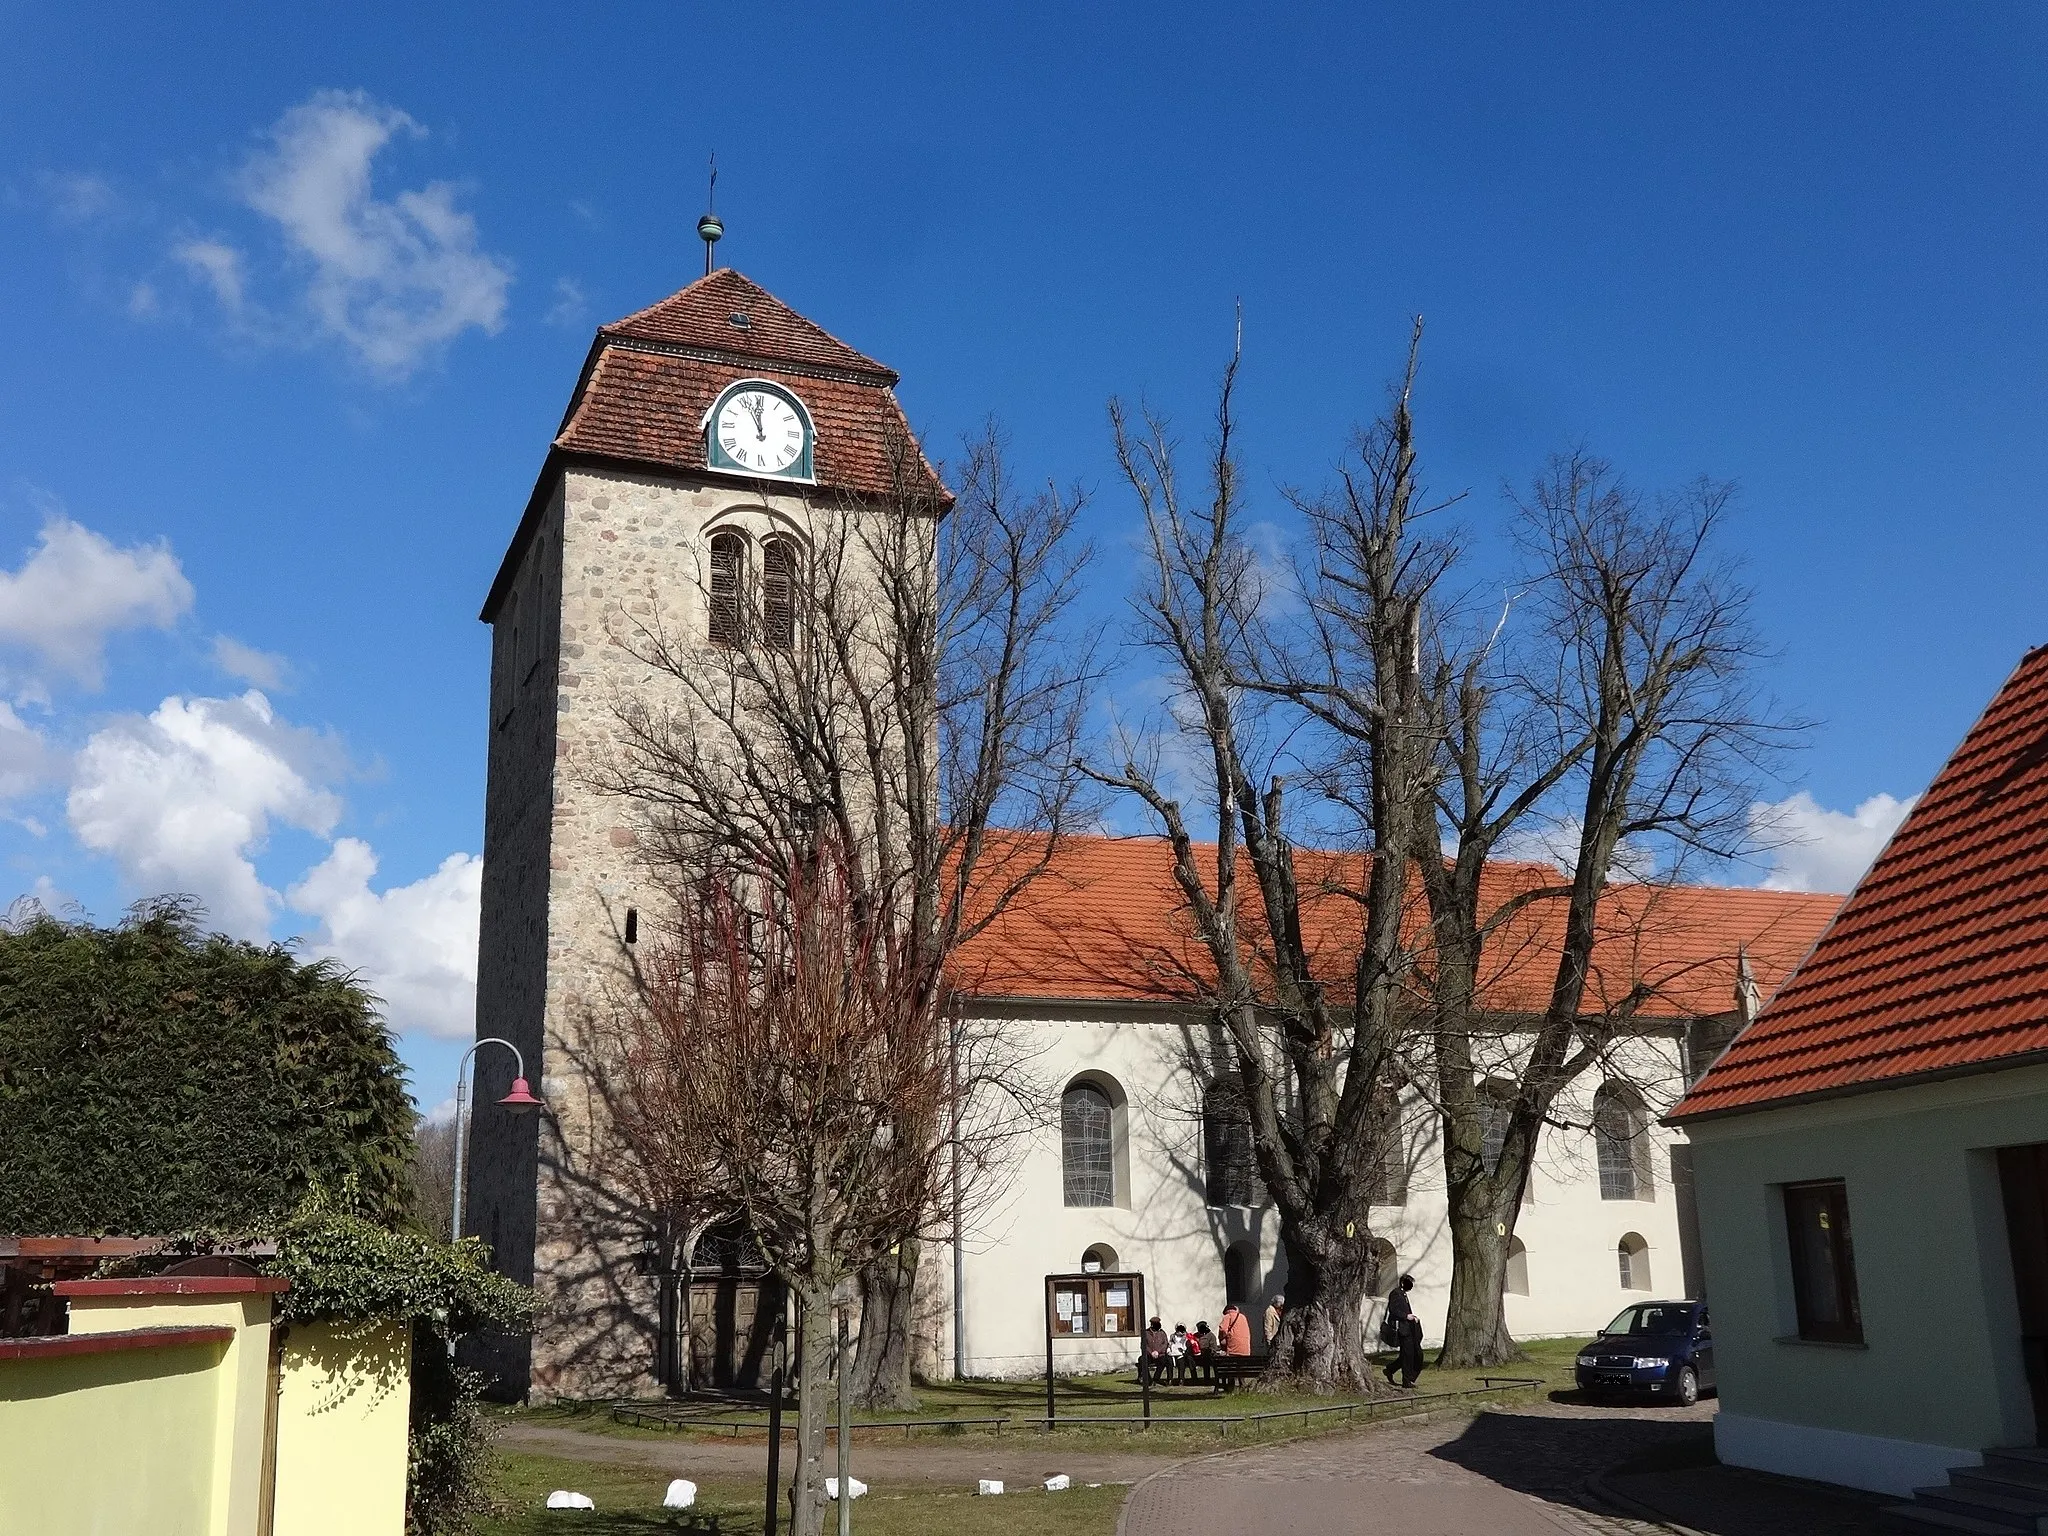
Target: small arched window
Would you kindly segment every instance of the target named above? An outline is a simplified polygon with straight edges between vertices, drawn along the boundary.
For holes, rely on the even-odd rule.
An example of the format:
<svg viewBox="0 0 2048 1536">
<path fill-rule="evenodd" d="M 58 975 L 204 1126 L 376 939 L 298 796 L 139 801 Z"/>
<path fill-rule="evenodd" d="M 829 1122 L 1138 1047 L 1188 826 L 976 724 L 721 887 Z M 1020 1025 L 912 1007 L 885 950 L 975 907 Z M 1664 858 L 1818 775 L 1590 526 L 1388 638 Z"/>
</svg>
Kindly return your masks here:
<svg viewBox="0 0 2048 1536">
<path fill-rule="evenodd" d="M 1114 1109 L 1108 1093 L 1094 1083 L 1078 1082 L 1070 1085 L 1062 1096 L 1061 1115 L 1064 1202 L 1067 1207 L 1106 1207 L 1115 1204 L 1115 1168 L 1113 1138 Z"/>
<path fill-rule="evenodd" d="M 1249 1241 L 1239 1240 L 1226 1248 L 1223 1258 L 1226 1303 L 1247 1306 L 1253 1295 L 1257 1280 L 1258 1255 L 1254 1246 Z"/>
<path fill-rule="evenodd" d="M 1393 1244 L 1384 1237 L 1374 1236 L 1369 1243 L 1369 1272 L 1366 1288 L 1371 1296 L 1383 1296 L 1390 1291 L 1398 1277 L 1397 1254 Z"/>
<path fill-rule="evenodd" d="M 1625 1290 L 1646 1291 L 1652 1289 L 1647 1241 L 1639 1234 L 1631 1232 L 1622 1237 L 1617 1247 L 1620 1286 Z"/>
<path fill-rule="evenodd" d="M 728 531 L 714 534 L 710 542 L 707 637 L 713 645 L 738 645 L 742 639 L 742 600 L 745 546 L 741 534 Z"/>
<path fill-rule="evenodd" d="M 1512 1295 L 1526 1296 L 1530 1293 L 1526 1244 L 1518 1237 L 1510 1237 L 1504 1272 L 1504 1293 Z"/>
<path fill-rule="evenodd" d="M 1115 1273 L 1119 1267 L 1119 1257 L 1114 1248 L 1107 1244 L 1097 1243 L 1087 1248 L 1082 1255 L 1081 1268 L 1086 1273 L 1102 1272 Z"/>
<path fill-rule="evenodd" d="M 1611 1200 L 1640 1200 L 1652 1198 L 1653 1183 L 1650 1156 L 1650 1140 L 1640 1100 L 1627 1086 L 1609 1083 L 1595 1093 L 1593 1127 L 1602 1199 Z"/>
<path fill-rule="evenodd" d="M 1203 1128 L 1207 1203 L 1212 1206 L 1250 1206 L 1257 1203 L 1256 1174 L 1250 1118 L 1241 1087 L 1235 1079 L 1219 1078 L 1209 1084 L 1203 1095 Z"/>
<path fill-rule="evenodd" d="M 796 602 L 800 553 L 793 541 L 778 537 L 764 544 L 762 551 L 762 639 L 768 647 L 785 651 L 794 650 L 796 634 Z"/>
</svg>

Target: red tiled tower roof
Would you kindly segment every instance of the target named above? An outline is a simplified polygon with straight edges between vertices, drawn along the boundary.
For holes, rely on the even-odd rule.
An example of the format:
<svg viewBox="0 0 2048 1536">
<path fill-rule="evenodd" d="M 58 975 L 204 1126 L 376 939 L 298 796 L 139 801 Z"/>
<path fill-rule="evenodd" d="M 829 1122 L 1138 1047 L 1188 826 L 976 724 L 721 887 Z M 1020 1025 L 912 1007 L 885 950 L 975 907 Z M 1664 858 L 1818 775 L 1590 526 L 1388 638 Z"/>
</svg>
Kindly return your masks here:
<svg viewBox="0 0 2048 1536">
<path fill-rule="evenodd" d="M 2048 1057 L 2048 647 L 2029 651 L 1969 732 L 1786 986 L 1678 1106 L 1674 1121 L 1739 1112 Z"/>
<path fill-rule="evenodd" d="M 704 416 L 725 387 L 743 378 L 761 378 L 784 386 L 805 402 L 814 424 L 813 469 L 818 491 L 896 500 L 942 512 L 953 500 L 918 445 L 894 393 L 897 374 L 836 338 L 739 273 L 722 268 L 645 309 L 600 328 L 526 512 L 482 611 L 486 622 L 494 615 L 535 527 L 554 476 L 565 461 L 598 462 L 641 471 L 720 475 L 706 464 Z M 765 482 L 735 475 L 734 483 L 761 487 Z"/>
<path fill-rule="evenodd" d="M 1187 921 L 1173 876 L 1170 844 L 1157 837 L 1078 837 L 1063 843 L 1050 869 L 956 957 L 956 983 L 977 997 L 1104 1002 L 1171 1002 L 1193 997 L 1212 970 Z M 1739 954 L 1746 950 L 1756 982 L 1767 996 L 1806 953 L 1840 901 L 1837 896 L 1707 887 L 1616 883 L 1604 903 L 1585 1008 L 1591 1013 L 1619 1004 L 1639 982 L 1650 990 L 1638 1016 L 1666 1022 L 1732 1011 Z M 1500 926 L 1488 945 L 1481 985 L 1485 1007 L 1501 1014 L 1536 1015 L 1547 1005 L 1562 937 L 1563 901 L 1537 900 Z M 1335 894 L 1307 901 L 1303 919 L 1311 948 L 1327 960 L 1325 982 L 1338 990 L 1348 984 L 1350 959 L 1361 921 L 1357 902 Z M 1547 864 L 1502 861 L 1488 866 L 1482 896 L 1492 912 L 1516 894 L 1564 884 L 1560 872 Z M 1358 888 L 1358 856 L 1296 851 L 1304 890 L 1324 884 Z M 1427 921 L 1418 891 L 1407 921 L 1415 944 L 1426 942 Z M 1214 848 L 1202 846 L 1203 867 L 1213 868 Z"/>
</svg>

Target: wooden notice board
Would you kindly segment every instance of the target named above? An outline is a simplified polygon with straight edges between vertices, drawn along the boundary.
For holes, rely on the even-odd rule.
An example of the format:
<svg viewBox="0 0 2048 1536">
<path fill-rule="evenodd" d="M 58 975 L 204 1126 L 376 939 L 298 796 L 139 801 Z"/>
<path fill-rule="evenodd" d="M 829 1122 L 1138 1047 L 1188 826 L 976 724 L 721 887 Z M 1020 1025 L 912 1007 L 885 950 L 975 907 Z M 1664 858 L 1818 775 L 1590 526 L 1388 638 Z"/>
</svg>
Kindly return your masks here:
<svg viewBox="0 0 2048 1536">
<path fill-rule="evenodd" d="M 1048 1339 L 1081 1338 L 1126 1339 L 1141 1334 L 1146 1324 L 1144 1275 L 1135 1272 L 1047 1275 L 1045 1299 Z"/>
</svg>

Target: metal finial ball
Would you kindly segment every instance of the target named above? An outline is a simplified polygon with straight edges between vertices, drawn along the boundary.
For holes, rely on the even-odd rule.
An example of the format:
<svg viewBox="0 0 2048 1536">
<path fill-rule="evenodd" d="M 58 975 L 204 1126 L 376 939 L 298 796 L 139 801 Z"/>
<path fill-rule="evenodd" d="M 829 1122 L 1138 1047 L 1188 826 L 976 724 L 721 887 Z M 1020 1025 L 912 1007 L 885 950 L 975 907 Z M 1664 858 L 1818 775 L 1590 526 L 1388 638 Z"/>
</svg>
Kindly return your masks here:
<svg viewBox="0 0 2048 1536">
<path fill-rule="evenodd" d="M 723 235 L 723 225 L 715 214 L 707 213 L 698 221 L 697 230 L 700 237 L 708 244 L 715 244 Z"/>
</svg>

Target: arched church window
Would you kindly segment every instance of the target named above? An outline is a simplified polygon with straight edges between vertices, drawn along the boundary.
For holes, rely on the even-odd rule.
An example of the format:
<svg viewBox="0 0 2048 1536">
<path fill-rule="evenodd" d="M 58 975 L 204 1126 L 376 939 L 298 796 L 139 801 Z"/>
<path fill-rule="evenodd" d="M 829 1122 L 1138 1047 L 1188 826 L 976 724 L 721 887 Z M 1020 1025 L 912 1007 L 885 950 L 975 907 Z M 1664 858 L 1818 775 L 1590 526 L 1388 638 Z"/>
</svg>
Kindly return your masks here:
<svg viewBox="0 0 2048 1536">
<path fill-rule="evenodd" d="M 1373 1096 L 1373 1127 L 1377 1142 L 1369 1198 L 1372 1205 L 1399 1206 L 1406 1204 L 1409 1168 L 1407 1140 L 1398 1096 L 1392 1088 L 1382 1087 Z"/>
<path fill-rule="evenodd" d="M 1204 1090 L 1202 1110 L 1207 1203 L 1212 1206 L 1250 1206 L 1257 1203 L 1257 1196 L 1251 1122 L 1240 1084 L 1232 1078 L 1217 1078 Z"/>
<path fill-rule="evenodd" d="M 745 544 L 741 535 L 728 531 L 713 534 L 710 543 L 708 638 L 713 644 L 738 645 L 742 638 L 741 613 Z"/>
<path fill-rule="evenodd" d="M 779 538 L 768 541 L 762 548 L 762 638 L 770 648 L 788 651 L 794 649 L 796 630 L 796 597 L 800 553 L 792 540 Z"/>
<path fill-rule="evenodd" d="M 1512 1115 L 1514 1091 L 1512 1085 L 1496 1079 L 1488 1079 L 1480 1085 L 1478 1100 L 1482 1129 L 1482 1158 L 1485 1169 L 1490 1174 L 1497 1169 L 1503 1150 Z"/>
<path fill-rule="evenodd" d="M 1652 1197 L 1652 1175 L 1645 1113 L 1636 1094 L 1624 1085 L 1608 1083 L 1595 1094 L 1593 1127 L 1602 1199 L 1611 1200 L 1640 1200 Z"/>
<path fill-rule="evenodd" d="M 1093 1083 L 1079 1082 L 1070 1085 L 1062 1096 L 1061 1117 L 1064 1204 L 1070 1207 L 1106 1207 L 1114 1204 L 1115 1190 L 1113 1133 L 1114 1111 L 1108 1092 Z"/>
</svg>

